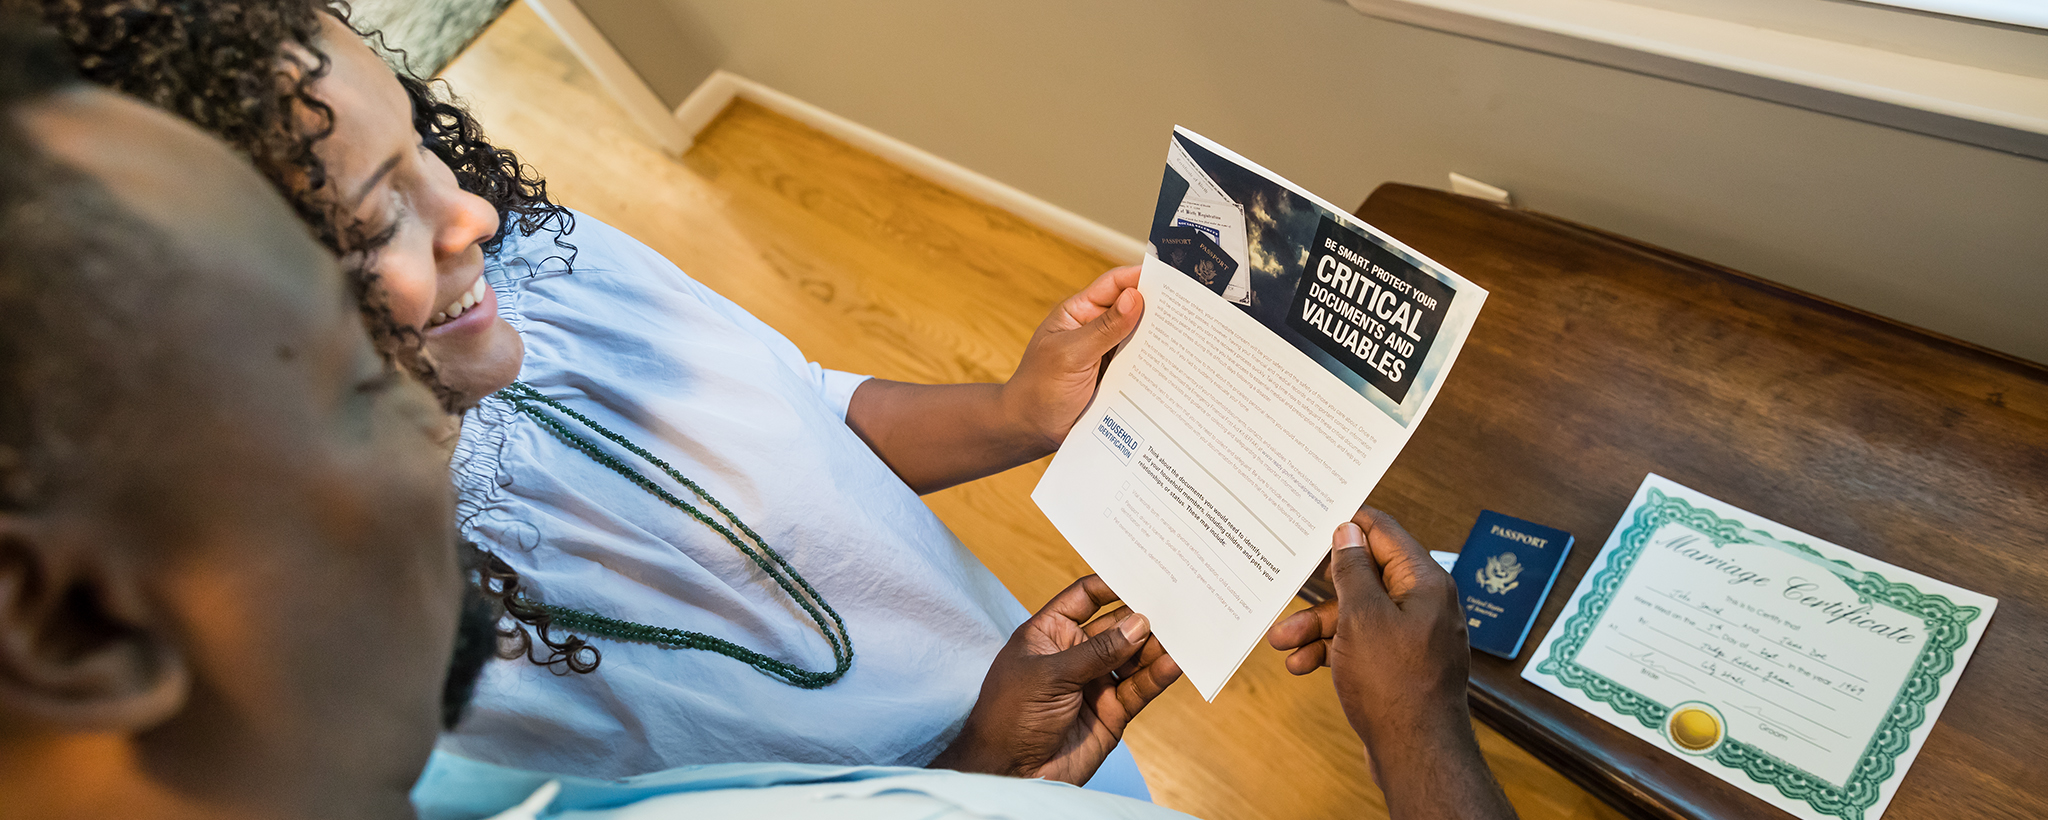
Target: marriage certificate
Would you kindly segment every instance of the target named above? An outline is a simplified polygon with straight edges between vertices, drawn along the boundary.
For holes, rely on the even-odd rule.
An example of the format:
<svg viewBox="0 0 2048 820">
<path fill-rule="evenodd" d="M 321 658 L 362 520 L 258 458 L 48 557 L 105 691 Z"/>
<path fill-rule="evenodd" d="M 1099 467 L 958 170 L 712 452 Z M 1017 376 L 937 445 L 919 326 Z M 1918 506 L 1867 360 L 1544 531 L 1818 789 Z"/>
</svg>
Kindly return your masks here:
<svg viewBox="0 0 2048 820">
<path fill-rule="evenodd" d="M 1951 693 L 1996 607 L 1996 600 L 1876 560 L 1730 506 L 1657 475 L 1648 476 L 1524 673 L 1526 679 L 1797 817 L 1860 820 L 1881 816 Z"/>
</svg>

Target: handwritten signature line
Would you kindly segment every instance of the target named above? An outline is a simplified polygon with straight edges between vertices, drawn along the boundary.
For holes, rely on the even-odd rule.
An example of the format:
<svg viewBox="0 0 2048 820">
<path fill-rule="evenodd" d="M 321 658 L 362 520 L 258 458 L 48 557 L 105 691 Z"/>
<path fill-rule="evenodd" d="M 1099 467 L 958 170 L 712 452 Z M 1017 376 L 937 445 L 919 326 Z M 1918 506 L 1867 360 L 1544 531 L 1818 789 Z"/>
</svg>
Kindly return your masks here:
<svg viewBox="0 0 2048 820">
<path fill-rule="evenodd" d="M 1779 640 L 1756 633 L 1757 635 L 1799 655 L 1799 657 L 1819 663 L 1867 684 L 1868 680 L 1858 675 L 1799 649 L 1786 644 Z M 1688 609 L 1700 612 L 1737 628 L 1741 626 L 1707 609 L 1702 605 L 1679 599 L 1664 591 L 1645 585 L 1644 589 L 1664 597 Z"/>
</svg>

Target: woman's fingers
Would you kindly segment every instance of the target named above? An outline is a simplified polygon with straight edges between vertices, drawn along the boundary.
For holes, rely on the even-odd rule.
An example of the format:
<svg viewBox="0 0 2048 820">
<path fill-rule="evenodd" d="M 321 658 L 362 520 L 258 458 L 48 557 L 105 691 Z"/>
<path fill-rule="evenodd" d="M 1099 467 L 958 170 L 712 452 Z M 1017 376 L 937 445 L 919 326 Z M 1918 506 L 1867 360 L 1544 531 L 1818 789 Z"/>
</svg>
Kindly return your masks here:
<svg viewBox="0 0 2048 820">
<path fill-rule="evenodd" d="M 1140 652 L 1114 672 L 1117 679 L 1121 680 L 1129 677 L 1166 654 L 1166 649 L 1154 635 L 1147 639 Z M 1136 614 L 1126 606 L 1120 606 L 1115 609 L 1098 617 L 1081 628 L 1082 634 L 1089 638 L 1116 627 L 1124 620 Z"/>
<path fill-rule="evenodd" d="M 1161 651 L 1133 672 L 1119 680 L 1114 690 L 1114 694 L 1124 713 L 1122 723 L 1126 724 L 1167 688 L 1181 677 L 1181 670 L 1171 656 Z M 1152 640 L 1145 649 L 1150 653 L 1158 643 Z M 1116 725 L 1115 729 L 1120 735 L 1124 725 Z"/>
<path fill-rule="evenodd" d="M 1040 610 L 1041 614 L 1049 612 L 1063 617 L 1077 625 L 1085 624 L 1103 607 L 1118 600 L 1116 594 L 1096 575 L 1092 574 L 1079 579 L 1054 597 Z"/>
<path fill-rule="evenodd" d="M 1115 674 L 1118 680 L 1131 676 L 1144 667 L 1154 662 L 1161 657 L 1166 655 L 1166 650 L 1155 636 L 1148 639 L 1137 655 L 1124 665 L 1115 670 Z"/>
<path fill-rule="evenodd" d="M 1108 629 L 1115 628 L 1120 622 L 1134 613 L 1126 606 L 1120 606 L 1115 609 L 1103 614 L 1081 627 L 1083 633 L 1088 637 L 1092 637 Z"/>
</svg>

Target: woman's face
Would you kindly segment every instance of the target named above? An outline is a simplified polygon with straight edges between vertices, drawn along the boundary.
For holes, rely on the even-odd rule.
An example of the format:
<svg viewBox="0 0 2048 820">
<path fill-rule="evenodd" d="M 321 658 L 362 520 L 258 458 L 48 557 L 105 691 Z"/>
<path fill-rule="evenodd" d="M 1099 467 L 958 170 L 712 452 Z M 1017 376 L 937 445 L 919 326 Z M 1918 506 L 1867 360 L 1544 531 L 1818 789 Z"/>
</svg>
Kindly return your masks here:
<svg viewBox="0 0 2048 820">
<path fill-rule="evenodd" d="M 497 232 L 498 216 L 491 203 L 462 189 L 447 164 L 426 148 L 414 127 L 412 101 L 387 65 L 341 22 L 322 14 L 325 30 L 318 45 L 332 60 L 331 72 L 312 86 L 311 94 L 333 108 L 333 132 L 315 147 L 339 195 L 344 219 L 356 219 L 371 236 L 388 232 L 390 239 L 375 252 L 372 267 L 395 321 L 420 330 L 445 384 L 461 396 L 465 407 L 516 379 L 524 349 L 518 334 L 498 313 L 495 293 L 483 277 L 484 256 L 480 246 Z"/>
</svg>

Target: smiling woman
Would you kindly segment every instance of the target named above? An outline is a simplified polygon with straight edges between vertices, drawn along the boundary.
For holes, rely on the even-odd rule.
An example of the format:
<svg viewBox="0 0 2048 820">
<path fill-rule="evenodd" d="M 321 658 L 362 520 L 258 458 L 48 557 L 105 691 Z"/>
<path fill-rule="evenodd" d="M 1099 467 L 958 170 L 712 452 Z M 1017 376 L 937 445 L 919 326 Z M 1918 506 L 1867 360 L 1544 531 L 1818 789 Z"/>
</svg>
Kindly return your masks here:
<svg viewBox="0 0 2048 820">
<path fill-rule="evenodd" d="M 418 78 L 393 74 L 337 16 L 315 1 L 260 4 L 97 3 L 86 0 L 45 0 L 44 13 L 70 46 L 85 77 L 181 113 L 248 154 L 332 252 L 371 258 L 370 263 L 348 265 L 366 321 L 385 352 L 434 387 L 446 406 L 459 408 L 509 381 L 517 366 L 516 334 L 489 331 L 491 311 L 477 311 L 473 322 L 449 322 L 429 332 L 428 320 L 475 289 L 484 255 L 496 249 L 507 231 L 570 230 L 570 213 L 549 201 L 544 182 L 513 155 L 490 144 L 467 113 Z M 573 259 L 573 248 L 564 244 L 561 256 Z"/>
<path fill-rule="evenodd" d="M 313 147 L 343 198 L 339 218 L 374 238 L 370 262 L 391 317 L 406 332 L 419 334 L 438 371 L 441 383 L 465 406 L 509 384 L 517 376 L 522 350 L 518 333 L 497 314 L 495 296 L 483 279 L 487 247 L 500 237 L 500 208 L 462 183 L 444 152 L 434 151 L 415 123 L 440 113 L 430 108 L 339 18 L 322 14 L 319 34 L 311 45 L 326 55 L 330 69 L 309 86 L 314 102 L 327 106 L 332 118 L 329 135 Z M 456 164 L 472 145 L 451 145 Z"/>
</svg>

